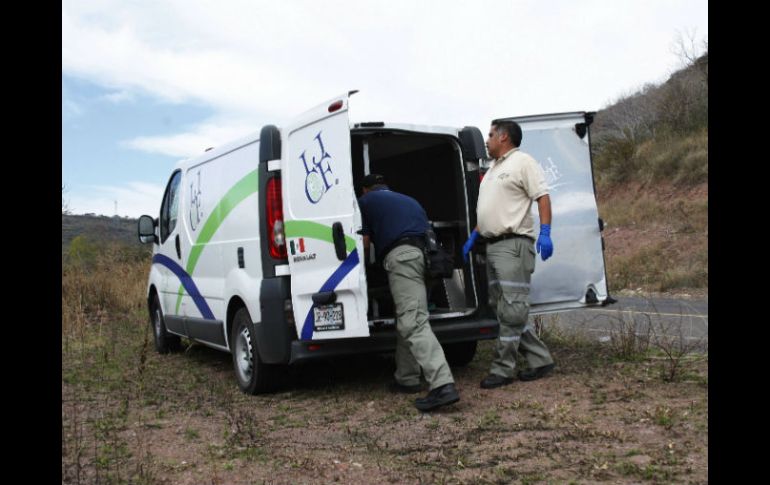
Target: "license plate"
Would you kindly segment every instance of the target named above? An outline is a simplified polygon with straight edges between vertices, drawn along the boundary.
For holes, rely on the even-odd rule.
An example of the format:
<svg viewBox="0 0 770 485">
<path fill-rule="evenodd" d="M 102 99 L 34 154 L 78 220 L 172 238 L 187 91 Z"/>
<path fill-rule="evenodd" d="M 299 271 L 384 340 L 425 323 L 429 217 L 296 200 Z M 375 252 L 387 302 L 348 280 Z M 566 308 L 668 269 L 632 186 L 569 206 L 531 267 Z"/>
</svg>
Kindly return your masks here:
<svg viewBox="0 0 770 485">
<path fill-rule="evenodd" d="M 336 304 L 322 305 L 314 307 L 314 331 L 321 331 L 344 330 L 344 313 L 342 303 L 334 303 Z"/>
</svg>

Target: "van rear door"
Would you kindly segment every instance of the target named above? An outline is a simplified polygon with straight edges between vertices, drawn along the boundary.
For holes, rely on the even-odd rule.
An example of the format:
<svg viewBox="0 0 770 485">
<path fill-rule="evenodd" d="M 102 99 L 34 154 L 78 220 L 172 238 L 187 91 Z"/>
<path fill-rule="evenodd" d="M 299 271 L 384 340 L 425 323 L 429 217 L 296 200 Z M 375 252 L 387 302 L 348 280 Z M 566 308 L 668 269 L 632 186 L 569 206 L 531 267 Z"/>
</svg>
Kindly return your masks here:
<svg viewBox="0 0 770 485">
<path fill-rule="evenodd" d="M 281 165 L 285 230 L 291 279 L 292 304 L 299 339 L 310 340 L 369 336 L 366 279 L 363 264 L 363 237 L 356 233 L 361 227 L 361 219 L 353 185 L 348 107 L 349 94 L 345 94 L 307 111 L 283 130 L 285 150 Z"/>
<path fill-rule="evenodd" d="M 545 262 L 537 255 L 535 271 L 532 276 L 530 297 L 532 314 L 576 308 L 609 302 L 602 243 L 601 230 L 596 200 L 591 158 L 589 125 L 593 119 L 593 113 L 574 112 L 566 113 L 506 118 L 518 122 L 523 132 L 521 150 L 533 156 L 543 168 L 549 188 L 552 207 L 552 230 L 551 235 L 554 245 L 554 255 Z M 536 203 L 532 209 L 537 228 L 540 223 Z"/>
</svg>

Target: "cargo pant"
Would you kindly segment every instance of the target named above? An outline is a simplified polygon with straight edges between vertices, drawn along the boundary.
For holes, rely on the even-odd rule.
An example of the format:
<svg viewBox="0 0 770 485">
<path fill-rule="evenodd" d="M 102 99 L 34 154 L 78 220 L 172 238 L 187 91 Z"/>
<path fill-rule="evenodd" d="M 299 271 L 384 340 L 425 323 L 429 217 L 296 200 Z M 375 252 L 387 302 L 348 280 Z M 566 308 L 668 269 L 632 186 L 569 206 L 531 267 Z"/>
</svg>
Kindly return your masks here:
<svg viewBox="0 0 770 485">
<path fill-rule="evenodd" d="M 401 245 L 390 251 L 385 257 L 383 266 L 388 276 L 390 291 L 394 301 L 396 313 L 397 342 L 395 355 L 396 365 L 395 380 L 402 385 L 415 385 L 420 384 L 421 369 L 431 390 L 454 381 L 443 351 L 429 324 L 426 289 L 424 280 L 425 262 L 422 250 L 411 245 Z"/>
<path fill-rule="evenodd" d="M 487 248 L 487 273 L 489 288 L 489 303 L 495 309 L 500 326 L 500 334 L 496 344 L 495 358 L 492 363 L 490 373 L 509 378 L 513 378 L 518 353 L 527 360 L 530 369 L 554 363 L 550 353 L 545 345 L 536 335 L 532 326 L 528 324 L 530 283 L 535 264 L 535 252 L 532 240 L 525 237 L 517 237 L 489 244 Z"/>
</svg>

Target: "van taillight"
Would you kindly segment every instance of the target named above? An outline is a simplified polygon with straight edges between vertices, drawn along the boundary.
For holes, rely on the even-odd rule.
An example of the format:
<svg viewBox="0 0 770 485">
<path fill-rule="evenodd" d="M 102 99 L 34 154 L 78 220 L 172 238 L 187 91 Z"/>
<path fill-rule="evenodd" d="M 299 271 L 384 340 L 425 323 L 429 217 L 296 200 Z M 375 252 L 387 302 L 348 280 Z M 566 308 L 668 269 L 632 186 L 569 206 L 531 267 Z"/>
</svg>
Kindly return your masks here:
<svg viewBox="0 0 770 485">
<path fill-rule="evenodd" d="M 271 257 L 279 259 L 283 259 L 287 258 L 287 251 L 285 241 L 284 227 L 282 207 L 282 198 L 281 181 L 280 177 L 273 177 L 267 181 L 266 205 L 267 217 L 268 240 L 269 250 Z"/>
</svg>

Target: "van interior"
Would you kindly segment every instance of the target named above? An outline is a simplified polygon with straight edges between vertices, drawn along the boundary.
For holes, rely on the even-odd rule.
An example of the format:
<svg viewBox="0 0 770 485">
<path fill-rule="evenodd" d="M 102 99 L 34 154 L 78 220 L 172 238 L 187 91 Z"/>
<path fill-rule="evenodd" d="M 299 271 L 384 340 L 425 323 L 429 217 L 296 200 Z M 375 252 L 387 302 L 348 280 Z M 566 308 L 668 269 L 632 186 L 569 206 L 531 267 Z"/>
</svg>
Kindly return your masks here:
<svg viewBox="0 0 770 485">
<path fill-rule="evenodd" d="M 352 131 L 351 142 L 353 177 L 357 197 L 361 196 L 360 182 L 367 173 L 381 173 L 391 189 L 415 198 L 423 207 L 441 245 L 454 259 L 454 275 L 450 278 L 428 282 L 428 303 L 431 320 L 459 317 L 476 311 L 478 298 L 470 265 L 463 263 L 462 247 L 468 236 L 468 198 L 465 186 L 465 166 L 458 141 L 451 136 L 390 130 L 359 129 Z M 365 264 L 369 298 L 368 320 L 373 327 L 393 324 L 395 315 L 386 274 L 380 263 L 375 261 L 372 253 Z"/>
</svg>

